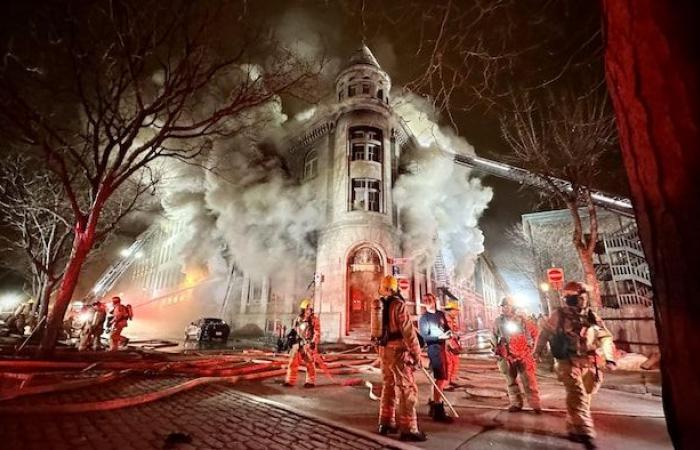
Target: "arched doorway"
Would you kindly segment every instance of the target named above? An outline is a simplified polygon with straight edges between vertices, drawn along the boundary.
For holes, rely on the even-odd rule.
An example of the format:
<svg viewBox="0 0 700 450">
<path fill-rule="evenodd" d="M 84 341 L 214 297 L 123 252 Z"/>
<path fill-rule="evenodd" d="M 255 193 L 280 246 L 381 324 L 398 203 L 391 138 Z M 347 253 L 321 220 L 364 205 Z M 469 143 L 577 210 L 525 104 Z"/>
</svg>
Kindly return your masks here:
<svg viewBox="0 0 700 450">
<path fill-rule="evenodd" d="M 350 254 L 347 262 L 348 284 L 348 309 L 347 334 L 359 337 L 365 335 L 369 338 L 371 302 L 378 294 L 379 284 L 383 274 L 383 268 L 381 256 L 376 250 L 368 246 L 361 246 Z"/>
</svg>

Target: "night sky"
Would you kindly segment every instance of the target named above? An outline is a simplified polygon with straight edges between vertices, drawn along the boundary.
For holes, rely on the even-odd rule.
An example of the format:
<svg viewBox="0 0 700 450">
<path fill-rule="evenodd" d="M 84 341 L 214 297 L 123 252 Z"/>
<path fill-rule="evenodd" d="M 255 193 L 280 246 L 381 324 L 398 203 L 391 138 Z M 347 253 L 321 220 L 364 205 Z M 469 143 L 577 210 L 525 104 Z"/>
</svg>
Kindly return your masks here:
<svg viewBox="0 0 700 450">
<path fill-rule="evenodd" d="M 429 51 L 418 51 L 422 44 L 429 47 L 436 28 L 429 26 L 437 20 L 435 7 L 442 2 L 401 1 L 366 2 L 363 14 L 361 1 L 327 1 L 302 1 L 246 2 L 245 13 L 251 20 L 265 22 L 278 32 L 281 40 L 299 40 L 323 48 L 323 52 L 335 61 L 343 61 L 364 39 L 397 87 L 416 79 L 424 68 Z M 514 2 L 511 15 L 503 20 L 515 23 L 523 42 L 533 46 L 519 58 L 515 72 L 524 79 L 548 79 L 554 74 L 562 79 L 583 67 L 602 78 L 602 40 L 597 2 L 561 1 L 543 2 L 555 6 L 546 11 L 541 2 L 527 1 Z M 505 229 L 520 221 L 520 215 L 538 208 L 537 194 L 508 181 L 487 177 L 483 183 L 494 188 L 494 197 L 481 223 L 486 236 L 486 249 L 498 263 L 510 247 L 502 237 Z M 467 95 L 457 94 L 453 100 L 450 111 L 460 134 L 475 147 L 478 155 L 497 159 L 509 152 L 500 136 L 498 117 L 503 111 L 502 106 L 477 102 Z M 4 47 L 10 42 L 21 42 L 31 30 L 29 23 L 41 2 L 14 2 L 5 8 L 0 23 L 0 38 Z M 605 167 L 598 188 L 624 193 L 626 181 L 617 155 L 612 155 Z M 292 113 L 310 106 L 295 99 L 286 99 L 285 107 Z M 488 32 L 481 30 L 473 37 L 490 39 Z M 503 78 L 498 83 L 507 83 L 519 80 Z M 226 36 L 231 30 L 212 30 Z M 448 125 L 447 115 L 443 113 L 441 123 Z M 1 284 L 12 277 L 0 277 Z M 397 16 L 397 11 L 405 11 L 405 16 Z M 448 33 L 460 33 L 458 29 L 450 29 Z M 428 88 L 419 94 L 432 94 Z M 501 23 L 498 17 L 493 17 L 494 23 Z"/>
</svg>

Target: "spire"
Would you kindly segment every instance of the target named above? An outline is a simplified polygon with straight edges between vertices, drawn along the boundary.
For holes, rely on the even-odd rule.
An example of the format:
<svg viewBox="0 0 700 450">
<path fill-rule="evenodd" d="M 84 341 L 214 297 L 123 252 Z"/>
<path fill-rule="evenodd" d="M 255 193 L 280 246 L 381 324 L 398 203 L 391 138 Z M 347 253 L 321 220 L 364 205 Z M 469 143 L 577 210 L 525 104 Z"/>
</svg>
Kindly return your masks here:
<svg viewBox="0 0 700 450">
<path fill-rule="evenodd" d="M 355 65 L 363 64 L 372 66 L 378 69 L 382 69 L 374 56 L 368 47 L 363 43 L 358 49 L 353 52 L 348 61 L 347 67 Z"/>
</svg>

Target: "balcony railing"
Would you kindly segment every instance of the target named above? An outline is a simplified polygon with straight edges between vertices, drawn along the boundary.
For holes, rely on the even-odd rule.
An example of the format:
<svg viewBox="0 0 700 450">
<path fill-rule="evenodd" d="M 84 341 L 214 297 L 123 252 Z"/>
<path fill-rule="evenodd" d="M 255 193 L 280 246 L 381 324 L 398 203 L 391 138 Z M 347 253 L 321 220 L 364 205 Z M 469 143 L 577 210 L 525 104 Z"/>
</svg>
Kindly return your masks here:
<svg viewBox="0 0 700 450">
<path fill-rule="evenodd" d="M 619 297 L 619 301 L 621 305 L 636 305 L 651 306 L 652 302 L 651 298 L 650 298 L 635 294 L 621 294 L 617 297 Z"/>
<path fill-rule="evenodd" d="M 616 280 L 620 281 L 625 279 L 638 281 L 647 285 L 651 287 L 651 277 L 649 272 L 644 266 L 640 267 L 634 267 L 626 265 L 612 265 L 611 267 L 612 273 Z"/>
</svg>

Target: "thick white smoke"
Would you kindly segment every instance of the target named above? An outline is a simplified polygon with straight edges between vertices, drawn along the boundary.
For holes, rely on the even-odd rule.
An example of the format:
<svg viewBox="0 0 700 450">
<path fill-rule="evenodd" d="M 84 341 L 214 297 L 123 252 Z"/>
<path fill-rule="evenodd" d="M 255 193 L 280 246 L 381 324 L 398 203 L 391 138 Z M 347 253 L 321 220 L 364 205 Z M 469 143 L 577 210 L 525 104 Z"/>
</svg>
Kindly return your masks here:
<svg viewBox="0 0 700 450">
<path fill-rule="evenodd" d="M 483 186 L 478 178 L 471 177 L 468 169 L 455 165 L 450 155 L 454 153 L 474 154 L 474 149 L 468 142 L 448 129 L 441 128 L 436 124 L 427 101 L 409 94 L 398 98 L 394 107 L 418 141 L 419 147 L 412 153 L 403 155 L 403 163 L 410 172 L 400 176 L 394 189 L 394 198 L 401 215 L 404 231 L 403 240 L 406 251 L 422 266 L 431 265 L 441 249 L 453 263 L 456 277 L 466 277 L 471 274 L 476 257 L 484 250 L 484 236 L 478 225 L 478 220 L 493 196 L 492 189 Z"/>
<path fill-rule="evenodd" d="M 276 286 L 283 288 L 291 285 L 295 275 L 313 273 L 315 251 L 309 244 L 309 235 L 321 226 L 318 203 L 314 201 L 310 186 L 301 185 L 288 173 L 283 160 L 276 151 L 275 141 L 283 131 L 282 126 L 287 120 L 277 99 L 248 112 L 228 126 L 240 130 L 234 138 L 218 140 L 205 160 L 198 166 L 175 163 L 170 171 L 173 180 L 164 186 L 163 205 L 171 219 L 182 221 L 188 226 L 182 236 L 181 255 L 187 265 L 209 261 L 219 255 L 224 244 L 231 262 L 239 269 L 256 278 L 271 277 Z"/>
</svg>

